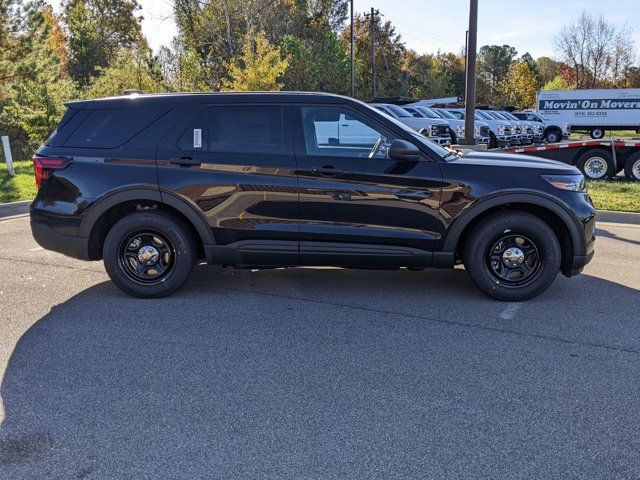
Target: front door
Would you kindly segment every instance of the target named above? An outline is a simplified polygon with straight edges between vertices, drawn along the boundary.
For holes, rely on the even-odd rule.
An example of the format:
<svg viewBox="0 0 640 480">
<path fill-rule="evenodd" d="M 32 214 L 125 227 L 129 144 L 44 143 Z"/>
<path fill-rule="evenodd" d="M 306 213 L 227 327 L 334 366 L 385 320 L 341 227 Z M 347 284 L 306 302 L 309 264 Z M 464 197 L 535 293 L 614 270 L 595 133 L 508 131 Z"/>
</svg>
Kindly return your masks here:
<svg viewBox="0 0 640 480">
<path fill-rule="evenodd" d="M 263 251 L 264 255 L 241 263 L 269 264 L 274 263 L 298 263 L 299 200 L 291 123 L 291 109 L 289 104 L 220 104 L 195 107 L 189 118 L 166 136 L 161 143 L 157 155 L 159 185 L 162 190 L 176 194 L 198 208 L 207 219 L 217 247 L 227 246 L 236 251 L 244 246 L 246 251 Z M 282 254 L 276 258 L 271 247 Z"/>
<path fill-rule="evenodd" d="M 412 250 L 422 252 L 423 260 L 430 255 L 436 242 L 443 233 L 438 217 L 442 181 L 440 169 L 437 163 L 427 158 L 412 162 L 391 160 L 388 155 L 388 147 L 398 136 L 376 119 L 349 107 L 324 105 L 294 106 L 295 141 L 300 193 L 300 253 L 302 264 L 323 263 L 340 264 L 334 260 L 338 255 L 361 258 L 363 265 L 385 266 L 384 258 L 405 255 Z M 367 132 L 357 136 L 328 136 L 326 132 L 340 132 L 341 122 L 348 118 L 351 131 Z M 390 265 L 395 262 L 389 258 Z"/>
</svg>

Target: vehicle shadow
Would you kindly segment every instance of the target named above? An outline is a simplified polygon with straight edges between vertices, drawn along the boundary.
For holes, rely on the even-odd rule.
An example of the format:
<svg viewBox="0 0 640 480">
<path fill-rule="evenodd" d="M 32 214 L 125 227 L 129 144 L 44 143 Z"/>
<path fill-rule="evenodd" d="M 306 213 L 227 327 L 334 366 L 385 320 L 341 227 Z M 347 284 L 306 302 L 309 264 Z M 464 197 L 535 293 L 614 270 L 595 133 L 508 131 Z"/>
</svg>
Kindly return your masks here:
<svg viewBox="0 0 640 480">
<path fill-rule="evenodd" d="M 200 267 L 186 287 L 171 298 L 146 301 L 126 297 L 105 281 L 54 307 L 22 336 L 12 352 L 0 389 L 5 418 L 0 427 L 0 477 L 5 478 L 419 478 L 428 470 L 437 478 L 473 476 L 479 464 L 451 462 L 452 457 L 473 459 L 496 472 L 520 471 L 524 463 L 540 461 L 539 474 L 554 453 L 513 455 L 518 435 L 550 441 L 561 434 L 548 410 L 572 408 L 559 389 L 556 397 L 538 401 L 566 379 L 549 374 L 540 380 L 533 367 L 552 369 L 566 361 L 567 341 L 573 342 L 576 352 L 625 354 L 615 346 L 640 350 L 640 328 L 625 308 L 638 304 L 639 291 L 585 274 L 577 285 L 560 279 L 547 294 L 521 306 L 526 318 L 500 318 L 506 304 L 486 298 L 476 291 L 463 270 L 435 272 L 378 272 L 326 269 L 300 269 L 261 271 L 224 271 L 214 267 Z M 496 403 L 513 396 L 524 408 L 537 410 L 536 425 L 514 421 L 521 408 L 495 409 Z M 610 400 L 601 404 L 591 396 L 590 415 L 604 426 L 616 411 Z M 620 443 L 619 457 L 637 444 L 625 437 L 624 427 L 596 437 L 606 444 L 613 431 Z M 609 314 L 604 320 L 589 301 L 607 291 Z M 573 432 L 592 438 L 591 426 L 571 419 Z M 570 373 L 586 383 L 594 365 L 579 366 Z M 562 321 L 557 331 L 545 322 L 551 308 Z M 567 461 L 560 449 L 557 464 L 548 463 L 559 476 Z M 468 408 L 474 415 L 462 418 L 459 413 Z M 513 371 L 505 371 L 505 358 L 510 359 Z M 582 301 L 585 309 L 569 316 Z M 627 426 L 636 432 L 636 419 Z M 500 450 L 506 457 L 490 457 Z"/>
<path fill-rule="evenodd" d="M 596 230 L 596 235 L 599 236 L 616 240 L 634 245 L 640 245 L 640 240 L 634 240 L 627 238 L 619 236 L 611 232 L 602 226 L 598 226 Z"/>
</svg>

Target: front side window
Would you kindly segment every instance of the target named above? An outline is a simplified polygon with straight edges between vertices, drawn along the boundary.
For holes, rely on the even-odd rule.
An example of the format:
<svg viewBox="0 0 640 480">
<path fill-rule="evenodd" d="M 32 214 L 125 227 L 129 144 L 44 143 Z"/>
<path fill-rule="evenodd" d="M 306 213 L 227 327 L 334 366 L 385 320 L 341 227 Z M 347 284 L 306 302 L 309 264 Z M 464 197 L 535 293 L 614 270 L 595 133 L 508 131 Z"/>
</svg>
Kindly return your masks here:
<svg viewBox="0 0 640 480">
<path fill-rule="evenodd" d="M 464 119 L 464 114 L 462 112 L 458 111 L 450 111 L 450 113 L 456 117 L 458 119 Z"/>
<path fill-rule="evenodd" d="M 301 113 L 306 152 L 310 156 L 333 156 L 363 158 L 388 158 L 388 148 L 396 136 L 385 129 L 380 127 L 359 113 L 339 107 L 327 106 L 301 107 Z"/>
</svg>

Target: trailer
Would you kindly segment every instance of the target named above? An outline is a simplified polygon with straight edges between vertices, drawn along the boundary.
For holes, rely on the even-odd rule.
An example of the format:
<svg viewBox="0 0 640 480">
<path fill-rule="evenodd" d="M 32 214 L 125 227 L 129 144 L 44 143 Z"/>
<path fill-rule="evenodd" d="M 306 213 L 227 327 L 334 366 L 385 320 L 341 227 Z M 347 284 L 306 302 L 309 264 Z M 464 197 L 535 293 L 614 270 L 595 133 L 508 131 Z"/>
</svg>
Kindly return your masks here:
<svg viewBox="0 0 640 480">
<path fill-rule="evenodd" d="M 582 171 L 587 179 L 610 179 L 623 171 L 628 180 L 640 181 L 640 140 L 627 141 L 619 140 L 590 140 L 588 141 L 571 141 L 553 144 L 518 147 L 508 147 L 500 151 L 507 153 L 521 153 L 558 161 L 575 166 Z"/>
<path fill-rule="evenodd" d="M 605 135 L 607 130 L 634 130 L 640 133 L 640 88 L 630 89 L 596 89 L 574 90 L 541 90 L 537 96 L 537 111 L 553 121 L 567 123 L 572 130 L 583 130 L 588 131 L 593 139 L 602 139 Z"/>
</svg>

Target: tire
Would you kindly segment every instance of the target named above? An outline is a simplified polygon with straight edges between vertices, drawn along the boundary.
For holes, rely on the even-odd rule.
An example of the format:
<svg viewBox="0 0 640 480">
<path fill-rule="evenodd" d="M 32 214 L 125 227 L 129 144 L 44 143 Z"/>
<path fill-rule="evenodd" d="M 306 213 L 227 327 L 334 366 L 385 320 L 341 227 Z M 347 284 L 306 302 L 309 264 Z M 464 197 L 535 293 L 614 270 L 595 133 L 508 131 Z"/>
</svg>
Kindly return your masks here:
<svg viewBox="0 0 640 480">
<path fill-rule="evenodd" d="M 497 143 L 497 139 L 494 133 L 490 131 L 489 136 L 490 134 L 489 147 L 487 148 L 497 148 L 498 144 Z"/>
<path fill-rule="evenodd" d="M 108 232 L 103 247 L 103 259 L 106 271 L 114 284 L 122 291 L 132 296 L 144 298 L 156 298 L 166 296 L 181 287 L 188 278 L 197 260 L 197 247 L 189 227 L 180 219 L 170 214 L 159 211 L 141 211 L 127 216 L 118 221 Z"/>
<path fill-rule="evenodd" d="M 562 139 L 562 134 L 561 130 L 554 128 L 552 128 L 545 133 L 545 137 L 544 138 L 547 143 L 557 143 L 561 141 Z"/>
<path fill-rule="evenodd" d="M 585 176 L 587 179 L 596 180 L 603 180 L 615 177 L 617 170 L 611 152 L 605 149 L 596 148 L 588 150 L 579 156 L 576 165 Z"/>
<path fill-rule="evenodd" d="M 449 132 L 451 140 L 451 144 L 454 145 L 458 144 L 458 138 L 456 134 L 453 129 L 449 128 Z"/>
<path fill-rule="evenodd" d="M 636 153 L 628 158 L 627 159 L 624 166 L 624 171 L 626 179 L 632 181 L 640 181 L 640 153 Z"/>
<path fill-rule="evenodd" d="M 561 263 L 561 251 L 559 242 L 553 230 L 541 219 L 525 212 L 509 211 L 492 215 L 473 228 L 465 244 L 463 255 L 464 265 L 476 287 L 489 296 L 502 301 L 522 301 L 530 299 L 544 292 L 554 281 L 560 269 Z M 508 265 L 515 266 L 512 270 Z"/>
<path fill-rule="evenodd" d="M 592 139 L 594 139 L 598 140 L 604 138 L 606 132 L 603 128 L 599 127 L 597 128 L 591 129 L 589 133 Z"/>
</svg>

